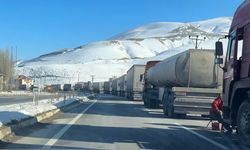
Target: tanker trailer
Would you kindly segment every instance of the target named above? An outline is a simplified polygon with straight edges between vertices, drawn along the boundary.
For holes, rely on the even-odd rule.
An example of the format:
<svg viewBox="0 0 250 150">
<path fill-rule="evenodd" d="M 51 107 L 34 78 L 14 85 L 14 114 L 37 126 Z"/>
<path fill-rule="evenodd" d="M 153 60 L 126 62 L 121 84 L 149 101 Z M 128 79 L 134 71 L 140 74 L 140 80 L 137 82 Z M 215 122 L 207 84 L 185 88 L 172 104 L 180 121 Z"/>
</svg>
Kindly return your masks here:
<svg viewBox="0 0 250 150">
<path fill-rule="evenodd" d="M 170 117 L 185 116 L 186 114 L 190 114 L 209 115 L 209 110 L 214 99 L 217 96 L 221 93 L 221 87 L 222 75 L 221 77 L 222 72 L 214 63 L 215 56 L 214 55 L 214 50 L 205 50 L 191 49 L 168 58 L 148 69 L 147 74 L 147 81 L 151 86 L 148 87 L 149 94 L 147 94 L 146 101 L 151 109 L 159 106 L 159 104 L 162 104 L 164 114 Z M 150 91 L 158 91 L 158 94 L 151 94 Z M 156 98 L 152 98 L 152 95 L 156 95 Z"/>
</svg>

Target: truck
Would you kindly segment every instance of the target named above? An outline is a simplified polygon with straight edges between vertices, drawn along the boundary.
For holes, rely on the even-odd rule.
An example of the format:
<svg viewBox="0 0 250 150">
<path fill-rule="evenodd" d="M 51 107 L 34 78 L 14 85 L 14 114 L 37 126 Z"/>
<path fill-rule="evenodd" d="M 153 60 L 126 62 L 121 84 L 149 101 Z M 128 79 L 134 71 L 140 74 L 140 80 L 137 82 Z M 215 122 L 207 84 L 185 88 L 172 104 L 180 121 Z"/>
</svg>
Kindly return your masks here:
<svg viewBox="0 0 250 150">
<path fill-rule="evenodd" d="M 144 76 L 144 92 L 143 100 L 146 107 L 152 108 L 156 108 L 162 105 L 163 110 L 164 114 L 171 118 L 179 117 L 183 117 L 189 114 L 194 114 L 204 116 L 209 116 L 209 110 L 213 101 L 221 92 L 221 85 L 222 77 L 218 74 L 222 74 L 219 68 L 214 62 L 215 57 L 214 54 L 214 50 L 196 49 L 190 49 L 183 52 L 170 57 L 160 62 L 154 62 L 149 65 L 149 64 Z"/>
<path fill-rule="evenodd" d="M 74 86 L 74 90 L 76 91 L 80 91 L 78 92 L 83 91 L 84 82 L 77 82 Z"/>
<path fill-rule="evenodd" d="M 52 84 L 51 86 L 51 90 L 54 92 L 62 91 L 61 90 L 61 85 L 59 84 Z"/>
<path fill-rule="evenodd" d="M 112 83 L 114 78 L 109 78 L 109 80 L 104 82 L 104 93 L 107 94 L 112 94 Z"/>
<path fill-rule="evenodd" d="M 148 83 L 147 79 L 147 75 L 148 69 L 149 69 L 155 65 L 156 64 L 160 62 L 161 61 L 149 61 L 146 63 L 145 70 L 144 74 L 140 76 L 140 81 L 142 82 L 143 86 L 143 98 L 144 106 L 148 108 L 157 108 L 157 106 L 151 106 L 153 105 L 157 105 L 158 96 L 158 89 L 154 90 L 155 89 L 150 87 L 152 86 Z M 149 99 L 155 98 L 156 97 L 156 101 L 155 104 L 152 100 L 150 101 L 151 103 L 148 102 Z M 156 94 L 157 96 L 152 96 Z M 155 94 L 152 93 L 154 92 Z"/>
<path fill-rule="evenodd" d="M 119 78 L 120 95 L 122 97 L 126 97 L 127 93 L 126 95 L 127 88 L 126 84 L 127 80 L 127 75 L 125 74 L 123 75 Z"/>
<path fill-rule="evenodd" d="M 111 85 L 112 87 L 112 94 L 118 96 L 120 95 L 120 89 L 119 82 L 119 78 L 115 78 L 114 80 L 113 78 L 113 81 Z"/>
<path fill-rule="evenodd" d="M 92 84 L 89 80 L 88 82 L 83 82 L 83 91 L 86 92 L 91 92 L 92 90 Z"/>
<path fill-rule="evenodd" d="M 222 108 L 224 121 L 232 126 L 237 128 L 239 136 L 242 142 L 250 146 L 250 1 L 246 0 L 240 5 L 235 13 L 229 32 L 229 34 L 224 38 L 228 38 L 228 45 L 225 60 L 224 66 L 222 68 L 223 62 L 223 43 L 219 40 L 216 44 L 216 49 L 215 53 L 216 57 L 216 64 L 223 69 L 223 89 L 222 87 L 223 110 Z"/>
<path fill-rule="evenodd" d="M 145 65 L 137 64 L 133 65 L 127 72 L 127 84 L 126 82 L 127 90 L 127 98 L 131 99 L 132 100 L 142 100 L 142 96 L 143 88 L 142 82 L 140 82 L 140 78 L 143 74 L 145 70 Z"/>
<path fill-rule="evenodd" d="M 63 91 L 71 91 L 72 89 L 71 88 L 71 84 L 64 84 L 63 87 Z"/>
<path fill-rule="evenodd" d="M 104 82 L 94 82 L 93 85 L 93 90 L 96 94 L 97 93 L 103 94 L 104 92 Z"/>
</svg>

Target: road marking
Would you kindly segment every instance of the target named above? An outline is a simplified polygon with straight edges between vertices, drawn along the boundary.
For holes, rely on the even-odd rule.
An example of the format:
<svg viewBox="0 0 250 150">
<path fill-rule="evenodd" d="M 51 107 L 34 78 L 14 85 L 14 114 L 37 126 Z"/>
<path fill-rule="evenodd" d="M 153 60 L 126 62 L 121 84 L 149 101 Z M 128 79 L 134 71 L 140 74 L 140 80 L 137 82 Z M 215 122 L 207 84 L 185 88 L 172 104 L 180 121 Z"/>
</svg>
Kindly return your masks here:
<svg viewBox="0 0 250 150">
<path fill-rule="evenodd" d="M 202 135 L 192 130 L 177 123 L 174 123 L 174 124 L 179 126 L 180 127 L 193 134 L 203 139 L 203 140 L 207 140 L 206 141 L 219 147 L 222 149 L 227 150 L 231 150 L 227 147 L 226 147 L 223 145 L 217 142 Z"/>
<path fill-rule="evenodd" d="M 73 124 L 75 124 L 76 121 L 79 120 L 80 116 L 81 118 L 82 116 L 83 115 L 98 101 L 96 100 L 91 104 L 79 114 L 73 119 L 56 134 L 47 142 L 43 148 L 47 148 L 45 149 L 49 148 L 55 144 L 64 134 Z"/>
</svg>

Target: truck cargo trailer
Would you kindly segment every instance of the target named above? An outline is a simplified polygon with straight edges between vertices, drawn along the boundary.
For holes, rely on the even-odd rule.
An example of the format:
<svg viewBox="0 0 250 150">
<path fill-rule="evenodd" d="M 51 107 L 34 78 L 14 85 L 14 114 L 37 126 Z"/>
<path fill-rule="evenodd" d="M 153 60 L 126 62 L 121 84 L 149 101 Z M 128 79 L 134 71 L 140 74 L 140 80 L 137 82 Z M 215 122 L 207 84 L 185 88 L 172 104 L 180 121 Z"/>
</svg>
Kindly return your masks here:
<svg viewBox="0 0 250 150">
<path fill-rule="evenodd" d="M 71 91 L 72 89 L 71 88 L 71 84 L 64 84 L 63 87 L 63 91 Z"/>
<path fill-rule="evenodd" d="M 119 82 L 119 78 L 115 78 L 113 81 L 111 87 L 112 85 L 112 95 L 120 96 L 120 89 Z"/>
<path fill-rule="evenodd" d="M 127 72 L 127 97 L 132 100 L 142 100 L 142 96 L 143 88 L 142 82 L 140 80 L 141 75 L 143 75 L 145 70 L 145 65 L 133 65 Z"/>
<path fill-rule="evenodd" d="M 114 78 L 110 78 L 109 81 L 105 81 L 104 84 L 104 93 L 107 94 L 112 94 L 112 83 Z"/>
<path fill-rule="evenodd" d="M 121 98 L 122 97 L 126 97 L 127 93 L 126 95 L 127 88 L 126 84 L 127 80 L 127 75 L 126 74 L 122 76 L 119 78 L 120 93 Z"/>
<path fill-rule="evenodd" d="M 93 90 L 96 94 L 97 93 L 103 94 L 104 92 L 104 82 L 94 82 L 93 85 Z"/>
</svg>

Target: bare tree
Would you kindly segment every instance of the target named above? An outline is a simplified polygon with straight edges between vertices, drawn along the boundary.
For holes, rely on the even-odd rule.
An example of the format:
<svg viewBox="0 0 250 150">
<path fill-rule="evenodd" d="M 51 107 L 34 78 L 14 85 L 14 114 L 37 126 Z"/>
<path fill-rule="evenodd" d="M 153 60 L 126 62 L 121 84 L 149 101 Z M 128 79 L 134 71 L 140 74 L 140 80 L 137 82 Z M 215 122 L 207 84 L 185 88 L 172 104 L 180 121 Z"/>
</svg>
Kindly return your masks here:
<svg viewBox="0 0 250 150">
<path fill-rule="evenodd" d="M 14 70 L 14 66 L 13 57 L 12 53 L 8 50 L 2 51 L 4 50 L 0 50 L 0 75 L 3 76 L 3 83 L 1 83 L 0 84 L 2 84 L 3 90 L 10 90 L 14 88 L 14 76 L 13 78 Z"/>
</svg>

